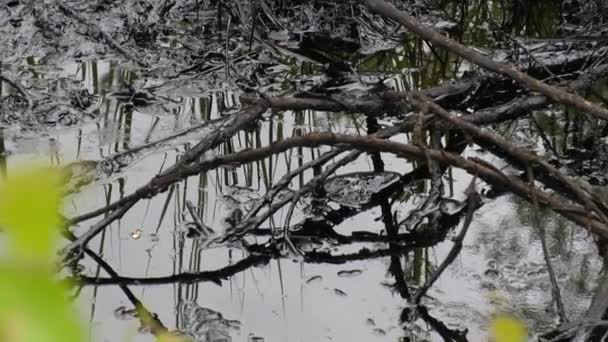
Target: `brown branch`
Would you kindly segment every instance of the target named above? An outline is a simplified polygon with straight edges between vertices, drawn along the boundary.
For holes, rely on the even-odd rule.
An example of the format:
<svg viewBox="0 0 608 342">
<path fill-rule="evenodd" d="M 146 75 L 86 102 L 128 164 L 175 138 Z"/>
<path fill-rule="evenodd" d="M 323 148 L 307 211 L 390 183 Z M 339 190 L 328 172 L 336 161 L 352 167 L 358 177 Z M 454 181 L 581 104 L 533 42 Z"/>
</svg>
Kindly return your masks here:
<svg viewBox="0 0 608 342">
<path fill-rule="evenodd" d="M 551 176 L 567 189 L 574 194 L 576 199 L 581 201 L 586 207 L 597 215 L 604 223 L 608 224 L 608 219 L 605 214 L 608 210 L 602 200 L 584 190 L 572 180 L 554 167 L 536 155 L 528 152 L 511 144 L 505 139 L 495 134 L 488 130 L 482 129 L 474 125 L 452 115 L 446 110 L 434 103 L 429 98 L 419 95 L 415 95 L 415 101 L 420 101 L 419 105 L 427 106 L 432 109 L 434 113 L 454 125 L 477 137 L 489 142 L 497 147 L 508 156 L 519 161 L 524 165 L 539 165 L 547 175 Z"/>
<path fill-rule="evenodd" d="M 477 124 L 486 124 L 502 122 L 520 117 L 532 109 L 541 108 L 547 104 L 547 98 L 543 96 L 529 96 L 514 100 L 504 105 L 491 108 L 484 109 L 463 117 L 462 119 Z M 279 110 L 284 109 L 305 109 L 315 108 L 326 111 L 340 110 L 346 110 L 342 104 L 328 99 L 308 98 L 302 98 L 295 100 L 289 97 L 271 97 L 266 99 L 269 107 Z M 92 218 L 116 209 L 134 199 L 151 197 L 170 184 L 155 184 L 155 179 L 140 188 L 134 193 L 105 207 L 74 217 L 69 221 L 73 224 Z M 587 89 L 601 80 L 608 76 L 608 64 L 592 69 L 583 76 L 567 85 L 569 89 L 582 90 Z M 440 86 L 417 92 L 432 98 L 438 98 L 443 96 L 456 94 L 468 90 L 475 82 L 464 82 L 446 83 Z M 169 172 L 179 172 L 179 165 L 193 159 L 201 154 L 208 145 L 204 145 L 209 139 L 204 139 L 197 146 L 186 153 L 179 164 L 170 170 L 166 170 L 163 174 L 165 180 L 177 181 L 184 178 L 176 177 L 168 177 Z M 407 92 L 398 92 L 388 91 L 381 97 L 385 106 L 392 106 L 405 100 L 413 93 Z M 255 120 L 257 112 L 266 109 L 263 102 L 258 101 L 250 107 L 245 108 L 235 115 L 251 121 Z M 377 100 L 370 100 L 365 103 L 353 104 L 349 106 L 354 107 L 358 106 L 369 109 L 378 107 Z M 410 123 L 403 127 L 402 133 L 410 132 L 414 125 Z"/>
<path fill-rule="evenodd" d="M 203 170 L 182 167 L 198 158 L 206 151 L 218 145 L 252 122 L 256 121 L 268 107 L 287 108 L 289 103 L 286 98 L 271 98 L 258 102 L 234 115 L 222 125 L 193 148 L 184 154 L 178 163 L 157 176 L 133 193 L 103 208 L 81 215 L 70 220 L 71 224 L 86 220 L 110 211 L 117 210 L 124 206 L 132 206 L 143 198 L 149 198 L 162 191 L 172 184 L 190 175 L 203 171 Z M 534 96 L 525 101 L 512 113 L 508 107 L 504 112 L 501 105 L 497 109 L 499 115 L 487 109 L 463 117 L 464 120 L 482 124 L 502 121 L 522 115 L 525 111 L 546 104 L 546 98 L 539 96 Z M 382 101 L 391 101 L 404 102 L 413 95 L 420 96 L 426 95 L 437 96 L 453 91 L 461 91 L 466 88 L 466 83 L 456 85 L 449 85 L 432 88 L 426 91 L 413 93 L 397 92 L 386 92 Z M 586 89 L 608 74 L 608 66 L 599 66 L 569 85 L 572 89 Z M 581 192 L 579 188 L 562 180 L 570 188 L 577 193 L 578 198 L 584 201 L 586 206 L 601 216 L 608 211 L 603 203 L 591 194 L 593 201 L 589 202 L 585 193 Z M 123 215 L 126 211 L 120 210 L 121 215 L 113 215 L 111 220 L 104 220 L 91 229 L 88 235 L 79 240 L 79 245 L 83 246 L 82 242 L 88 241 L 115 219 Z M 399 132 L 407 132 L 413 129 L 413 120 L 407 120 L 397 129 L 391 128 L 377 133 L 387 137 L 391 136 Z M 562 175 L 553 171 L 548 163 L 542 161 L 538 163 L 548 167 L 549 174 Z M 223 164 L 219 163 L 215 165 L 204 164 L 203 169 L 208 170 Z M 340 103 L 326 99 L 324 104 L 334 106 Z M 282 184 L 286 184 L 292 176 L 286 176 Z M 572 211 L 572 208 L 562 208 L 561 211 Z M 257 210 L 261 209 L 262 203 L 258 203 Z M 305 101 L 312 101 L 308 97 Z M 274 210 L 279 210 L 275 205 Z M 580 210 L 577 214 L 585 210 Z"/>
<path fill-rule="evenodd" d="M 201 156 L 205 152 L 217 146 L 247 126 L 261 117 L 268 107 L 266 101 L 260 101 L 254 105 L 246 108 L 235 114 L 228 120 L 224 121 L 222 125 L 204 138 L 195 146 L 182 155 L 180 161 L 160 174 L 156 176 L 143 186 L 139 188 L 133 193 L 104 207 L 71 219 L 69 223 L 74 224 L 86 220 L 117 209 L 132 202 L 136 202 L 144 198 L 150 198 L 167 187 L 183 178 L 181 169 L 183 165 L 190 163 Z"/>
<path fill-rule="evenodd" d="M 531 201 L 531 191 L 534 191 L 540 203 L 548 206 L 552 209 L 601 237 L 608 238 L 608 228 L 605 224 L 589 214 L 584 208 L 570 202 L 560 194 L 550 194 L 536 189 L 532 190 L 522 181 L 514 177 L 509 177 L 495 169 L 470 160 L 465 159 L 456 154 L 430 149 L 424 149 L 412 145 L 383 140 L 379 138 L 328 133 L 313 133 L 304 136 L 294 137 L 280 141 L 261 148 L 242 151 L 221 157 L 210 158 L 181 168 L 179 175 L 184 177 L 197 174 L 224 165 L 238 165 L 262 159 L 298 146 L 313 147 L 328 145 L 359 149 L 369 151 L 389 152 L 408 159 L 423 159 L 429 157 L 439 162 L 463 169 L 469 173 L 477 176 L 490 184 L 509 189 L 514 193 Z M 238 232 L 239 237 L 248 232 Z M 255 217 L 259 221 L 264 217 Z M 76 244 L 70 247 L 78 247 Z"/>
<path fill-rule="evenodd" d="M 69 244 L 63 248 L 60 254 L 67 256 L 76 251 L 79 255 L 80 250 L 92 239 L 98 234 L 108 227 L 114 221 L 121 218 L 136 202 L 135 200 L 130 200 L 125 203 L 119 208 L 113 211 L 103 219 L 94 225 L 86 232 L 82 235 L 75 239 Z"/>
<path fill-rule="evenodd" d="M 472 175 L 476 175 L 489 184 L 509 189 L 518 196 L 531 200 L 531 191 L 535 191 L 540 203 L 548 206 L 552 209 L 601 237 L 608 238 L 608 227 L 582 207 L 571 202 L 559 194 L 551 194 L 538 190 L 530 190 L 526 183 L 515 177 L 508 176 L 495 169 L 467 159 L 455 154 L 431 149 L 423 149 L 416 146 L 389 141 L 367 136 L 346 135 L 321 132 L 285 139 L 257 149 L 247 150 L 185 166 L 183 170 L 183 175 L 193 175 L 206 170 L 223 165 L 237 165 L 262 159 L 274 154 L 280 153 L 295 147 L 318 147 L 322 145 L 337 146 L 375 152 L 375 151 L 392 153 L 403 158 L 422 160 L 427 156 L 439 162 L 463 169 Z"/>
</svg>

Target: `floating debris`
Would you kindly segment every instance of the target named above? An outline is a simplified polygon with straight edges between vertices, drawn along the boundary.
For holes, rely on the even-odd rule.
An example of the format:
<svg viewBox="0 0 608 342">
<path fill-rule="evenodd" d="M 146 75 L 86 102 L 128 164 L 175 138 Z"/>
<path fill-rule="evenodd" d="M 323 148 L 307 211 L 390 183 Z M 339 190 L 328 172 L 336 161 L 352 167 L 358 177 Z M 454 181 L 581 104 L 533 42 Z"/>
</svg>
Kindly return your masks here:
<svg viewBox="0 0 608 342">
<path fill-rule="evenodd" d="M 341 296 L 347 296 L 347 293 L 337 288 L 334 288 L 333 291 L 336 295 Z"/>
<path fill-rule="evenodd" d="M 384 336 L 386 335 L 386 331 L 382 329 L 378 328 L 374 328 L 376 329 L 373 329 L 373 333 L 376 335 L 380 336 Z"/>
<path fill-rule="evenodd" d="M 399 173 L 389 172 L 355 172 L 334 177 L 327 180 L 323 186 L 328 198 L 341 205 L 356 208 L 364 207 L 372 202 L 373 196 L 377 195 L 398 181 L 400 177 Z"/>
<path fill-rule="evenodd" d="M 224 341 L 232 341 L 231 334 L 240 330 L 241 326 L 241 322 L 237 320 L 226 320 L 220 312 L 207 308 L 198 306 L 195 302 L 183 302 L 178 307 L 178 311 L 182 317 L 183 325 L 179 332 L 192 336 L 196 341 L 211 341 L 215 342 Z"/>
<path fill-rule="evenodd" d="M 137 316 L 137 309 L 133 308 L 134 309 L 129 309 L 128 310 L 126 306 L 121 306 L 114 310 L 114 316 L 119 319 L 124 320 L 131 320 L 136 318 Z"/>
<path fill-rule="evenodd" d="M 316 283 L 320 282 L 323 278 L 322 276 L 318 275 L 317 276 L 313 276 L 309 278 L 305 281 L 306 283 L 307 284 Z"/>
<path fill-rule="evenodd" d="M 131 232 L 131 234 L 130 234 L 132 239 L 136 240 L 140 238 L 142 233 L 142 230 L 140 229 L 136 229 L 135 231 Z"/>
<path fill-rule="evenodd" d="M 158 234 L 153 233 L 149 235 L 150 241 L 155 243 L 158 242 L 159 242 L 160 238 L 159 238 Z"/>
<path fill-rule="evenodd" d="M 344 270 L 337 272 L 337 275 L 340 277 L 354 277 L 359 275 L 362 274 L 362 270 L 357 269 L 354 269 L 350 270 Z"/>
<path fill-rule="evenodd" d="M 493 278 L 491 279 L 497 278 L 500 274 L 500 272 L 496 269 L 488 269 L 484 271 L 484 276 L 488 277 L 489 278 Z"/>
<path fill-rule="evenodd" d="M 70 163 L 62 167 L 61 169 L 65 176 L 64 180 L 67 193 L 73 193 L 78 192 L 80 188 L 89 184 L 90 184 L 98 178 L 97 167 L 98 163 L 94 161 L 85 160 L 87 161 L 81 161 Z"/>
<path fill-rule="evenodd" d="M 249 334 L 247 342 L 264 342 L 264 338 L 259 336 L 257 336 L 254 334 Z"/>
</svg>

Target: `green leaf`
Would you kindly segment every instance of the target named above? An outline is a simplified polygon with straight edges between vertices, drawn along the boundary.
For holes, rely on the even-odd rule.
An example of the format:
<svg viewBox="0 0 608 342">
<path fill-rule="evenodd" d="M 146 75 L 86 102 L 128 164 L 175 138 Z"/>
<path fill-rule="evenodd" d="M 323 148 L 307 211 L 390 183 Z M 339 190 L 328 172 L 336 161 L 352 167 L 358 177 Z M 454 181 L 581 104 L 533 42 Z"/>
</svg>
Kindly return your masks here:
<svg viewBox="0 0 608 342">
<path fill-rule="evenodd" d="M 193 342 L 192 340 L 184 336 L 180 336 L 167 332 L 166 333 L 162 333 L 158 335 L 157 340 L 157 342 Z"/>
<path fill-rule="evenodd" d="M 52 280 L 52 274 L 47 272 L 33 264 L 13 265 L 0 264 L 0 341 L 23 342 L 78 342 L 83 341 L 83 334 L 66 294 L 66 289 L 59 283 Z"/>
<path fill-rule="evenodd" d="M 497 342 L 523 342 L 527 341 L 527 332 L 525 326 L 518 320 L 508 315 L 503 314 L 496 317 L 492 322 L 491 327 L 491 331 L 492 341 Z"/>
<path fill-rule="evenodd" d="M 51 260 L 60 223 L 59 214 L 61 202 L 61 190 L 60 183 L 62 176 L 59 171 L 51 169 L 30 168 L 15 171 L 12 177 L 0 184 L 0 227 L 7 232 L 12 239 L 12 246 L 11 255 L 17 258 L 37 259 Z"/>
<path fill-rule="evenodd" d="M 55 242 L 60 224 L 59 212 L 62 199 L 60 183 L 62 175 L 58 170 L 28 168 L 12 173 L 14 175 L 0 184 L 0 227 L 9 235 L 9 247 L 7 257 L 0 261 L 0 341 L 23 342 L 83 342 L 83 334 L 67 296 L 66 288 L 55 280 L 53 264 Z"/>
</svg>

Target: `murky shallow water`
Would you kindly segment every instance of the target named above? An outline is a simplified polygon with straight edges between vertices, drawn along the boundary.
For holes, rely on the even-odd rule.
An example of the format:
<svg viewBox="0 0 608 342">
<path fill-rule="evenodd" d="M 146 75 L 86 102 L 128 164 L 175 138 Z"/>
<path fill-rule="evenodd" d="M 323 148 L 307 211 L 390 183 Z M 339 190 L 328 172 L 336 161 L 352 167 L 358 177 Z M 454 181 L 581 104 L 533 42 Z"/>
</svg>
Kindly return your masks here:
<svg viewBox="0 0 608 342">
<path fill-rule="evenodd" d="M 186 236 L 191 219 L 185 202 L 193 202 L 204 224 L 221 233 L 241 217 L 251 200 L 260 197 L 288 171 L 316 158 L 329 148 L 301 148 L 233 169 L 218 169 L 177 183 L 164 193 L 140 202 L 90 244 L 122 277 L 157 278 L 155 285 L 130 285 L 137 297 L 170 328 L 189 332 L 201 341 L 403 341 L 443 341 L 442 337 L 422 318 L 404 327 L 401 317 L 408 304 L 397 292 L 391 265 L 399 264 L 408 286 L 421 286 L 453 246 L 449 239 L 432 247 L 418 248 L 400 254 L 340 263 L 307 263 L 287 258 L 248 268 L 220 281 L 182 282 L 173 276 L 220 269 L 237 263 L 245 257 L 240 249 L 225 247 L 201 250 L 201 241 Z M 221 70 L 208 76 L 162 86 L 166 99 L 150 105 L 130 106 L 115 93 L 126 89 L 124 82 L 134 82 L 139 88 L 152 87 L 156 81 L 133 72 L 125 62 L 106 60 L 77 63 L 69 59 L 53 66 L 31 59 L 23 67 L 36 76 L 30 81 L 47 87 L 46 80 L 65 79 L 90 93 L 82 97 L 90 102 L 97 119 L 84 120 L 78 126 L 43 130 L 23 130 L 17 125 L 7 125 L 3 132 L 5 154 L 0 155 L 0 166 L 9 173 L 22 161 L 51 154 L 50 163 L 63 165 L 83 161 L 84 174 L 95 175 L 93 168 L 103 161 L 110 172 L 66 200 L 67 217 L 97 209 L 135 191 L 160 171 L 174 164 L 181 153 L 222 123 L 240 104 L 238 92 Z M 487 202 L 478 210 L 464 243 L 464 250 L 422 300 L 431 315 L 451 329 L 467 329 L 469 341 L 485 340 L 488 320 L 498 311 L 508 311 L 523 319 L 535 333 L 555 326 L 550 286 L 537 233 L 531 227 L 532 207 L 514 196 L 503 196 Z M 574 317 L 587 309 L 600 265 L 593 239 L 559 216 L 543 211 L 552 257 L 568 313 Z M 433 85 L 451 73 L 459 75 L 471 67 L 465 63 L 438 66 L 437 57 L 419 42 L 408 41 L 388 52 L 369 45 L 374 54 L 362 57 L 358 64 L 362 79 L 372 81 L 386 76 L 385 84 L 398 90 Z M 242 132 L 216 150 L 219 154 L 263 145 L 292 136 L 318 131 L 366 134 L 366 121 L 364 116 L 310 111 L 294 112 L 286 111 L 270 117 L 252 132 Z M 151 341 L 152 335 L 138 332 L 139 321 L 127 312 L 132 306 L 116 285 L 86 285 L 77 298 L 83 318 L 91 323 L 90 336 L 93 341 Z M 293 90 L 285 81 L 298 80 L 303 84 L 319 82 L 318 64 L 292 61 L 288 53 L 282 62 L 264 69 L 271 82 L 261 90 L 271 93 Z M 363 230 L 379 233 L 385 231 L 380 207 L 373 207 L 344 220 L 334 228 L 344 235 Z M 406 214 L 425 199 L 428 181 L 410 185 L 406 194 L 392 205 L 397 216 Z M 444 180 L 447 196 L 462 200 L 471 177 L 459 170 L 450 170 Z M 386 243 L 357 243 L 341 245 L 325 243 L 315 247 L 337 254 L 357 253 L 363 249 L 387 249 Z M 412 164 L 383 153 L 386 171 L 402 174 L 412 170 Z M 369 156 L 365 155 L 339 170 L 338 174 L 375 170 Z M 280 231 L 287 216 L 286 207 L 261 226 Z M 290 221 L 299 222 L 309 215 L 310 197 L 304 197 Z M 314 176 L 312 169 L 291 181 L 292 189 L 299 189 Z M 85 259 L 83 274 L 105 276 L 94 263 Z M 499 167 L 504 163 L 472 148 L 463 154 L 480 156 Z M 146 144 L 182 131 L 181 137 L 150 146 Z M 83 233 L 95 220 L 81 223 L 75 233 Z M 261 54 L 251 64 L 262 64 L 273 59 Z M 4 83 L 0 89 L 0 97 L 13 92 Z M 531 135 L 529 142 L 541 146 L 540 138 Z M 401 134 L 392 139 L 403 142 L 409 138 Z M 135 152 L 122 153 L 138 146 L 145 146 Z M 415 54 L 422 58 L 410 64 Z"/>
<path fill-rule="evenodd" d="M 408 303 L 389 287 L 396 280 L 388 270 L 390 261 L 385 257 L 335 265 L 303 263 L 286 259 L 272 261 L 267 265 L 248 269 L 222 281 L 221 286 L 212 282 L 186 284 L 167 280 L 167 285 L 133 286 L 135 293 L 167 326 L 187 330 L 181 309 L 188 303 L 220 312 L 225 320 L 238 321 L 233 328 L 220 330 L 228 333 L 234 341 L 255 341 L 254 336 L 269 341 L 386 341 L 412 334 L 419 340 L 443 340 L 421 319 L 405 333 L 399 316 Z M 240 250 L 224 248 L 198 251 L 195 240 L 185 237 L 185 223 L 190 221 L 185 205 L 186 199 L 195 203 L 205 224 L 216 229 L 227 226 L 226 218 L 234 214 L 241 200 L 256 198 L 287 171 L 318 156 L 320 149 L 302 149 L 234 170 L 217 170 L 179 183 L 169 191 L 138 204 L 122 219 L 110 227 L 92 246 L 124 277 L 165 277 L 175 274 L 220 269 L 245 257 Z M 442 276 L 423 301 L 429 308 L 431 314 L 451 328 L 469 329 L 468 337 L 470 341 L 483 340 L 489 318 L 497 311 L 513 312 L 539 331 L 554 324 L 550 285 L 542 259 L 540 242 L 530 227 L 530 206 L 511 196 L 503 196 L 484 205 L 477 213 L 458 259 Z M 568 311 L 572 314 L 583 312 L 589 304 L 594 277 L 600 268 L 592 239 L 560 217 L 545 212 L 543 221 L 548 223 L 551 249 Z M 117 177 L 85 188 L 67 201 L 67 213 L 82 213 L 102 206 L 132 192 L 165 167 L 174 163 L 183 146 L 145 155 Z M 137 333 L 138 321 L 131 316 L 122 317 L 115 311 L 130 304 L 117 286 L 85 286 L 79 297 L 83 317 L 92 322 L 91 336 L 94 341 L 115 341 L 133 338 L 137 341 L 150 341 L 150 335 Z M 240 134 L 232 140 L 233 149 L 245 148 L 249 144 L 265 144 L 278 138 L 331 127 L 334 132 L 359 132 L 360 117 L 308 112 L 299 114 L 285 113 L 263 124 L 258 133 Z M 63 164 L 79 160 L 96 160 L 121 150 L 125 139 L 119 133 L 109 140 L 104 134 L 104 127 L 113 125 L 109 119 L 102 127 L 92 124 L 50 135 L 57 140 L 59 161 Z M 452 243 L 447 241 L 431 248 L 419 248 L 399 258 L 410 286 L 421 285 L 450 249 Z M 376 207 L 349 218 L 335 228 L 339 233 L 346 234 L 363 229 L 380 233 L 383 229 L 380 207 Z M 36 141 L 35 149 L 27 150 L 24 143 L 7 135 L 7 150 L 17 151 L 6 159 L 9 173 L 15 163 L 49 147 L 44 140 Z M 151 121 L 151 114 L 133 112 L 128 142 L 132 146 L 142 144 Z M 471 177 L 459 170 L 452 170 L 453 181 L 448 189 L 461 199 Z M 406 213 L 423 199 L 425 189 L 413 189 L 411 200 L 395 203 L 394 210 Z M 411 171 L 411 163 L 383 154 L 387 170 L 401 173 Z M 339 174 L 374 169 L 368 156 L 364 156 L 340 170 Z M 161 118 L 157 134 L 175 131 L 179 118 L 167 116 Z M 344 247 L 326 247 L 337 253 L 355 252 L 364 247 L 383 248 L 384 244 L 361 244 Z M 264 226 L 281 228 L 285 211 L 281 211 Z M 291 183 L 295 189 L 314 176 L 311 171 Z M 208 339 L 214 328 L 201 324 L 198 331 Z M 95 264 L 87 264 L 84 274 L 99 273 Z M 298 222 L 305 215 L 297 210 L 291 222 Z M 85 221 L 76 232 L 85 231 L 89 226 Z M 208 120 L 219 118 L 216 113 L 210 113 Z"/>
</svg>

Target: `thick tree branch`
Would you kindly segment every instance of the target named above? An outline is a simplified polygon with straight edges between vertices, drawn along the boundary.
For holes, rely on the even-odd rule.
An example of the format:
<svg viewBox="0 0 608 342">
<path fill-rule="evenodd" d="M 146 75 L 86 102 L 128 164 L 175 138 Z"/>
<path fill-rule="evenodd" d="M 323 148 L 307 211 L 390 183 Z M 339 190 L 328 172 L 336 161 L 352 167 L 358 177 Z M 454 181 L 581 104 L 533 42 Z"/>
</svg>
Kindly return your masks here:
<svg viewBox="0 0 608 342">
<path fill-rule="evenodd" d="M 412 17 L 388 3 L 382 0 L 365 0 L 366 5 L 373 11 L 396 20 L 409 30 L 420 37 L 440 46 L 486 69 L 509 77 L 528 88 L 539 92 L 551 99 L 559 103 L 576 108 L 604 120 L 608 120 L 608 110 L 600 106 L 586 100 L 577 95 L 565 91 L 561 89 L 547 84 L 531 77 L 510 65 L 496 62 L 489 58 L 476 52 L 428 27 L 422 24 Z"/>
</svg>

